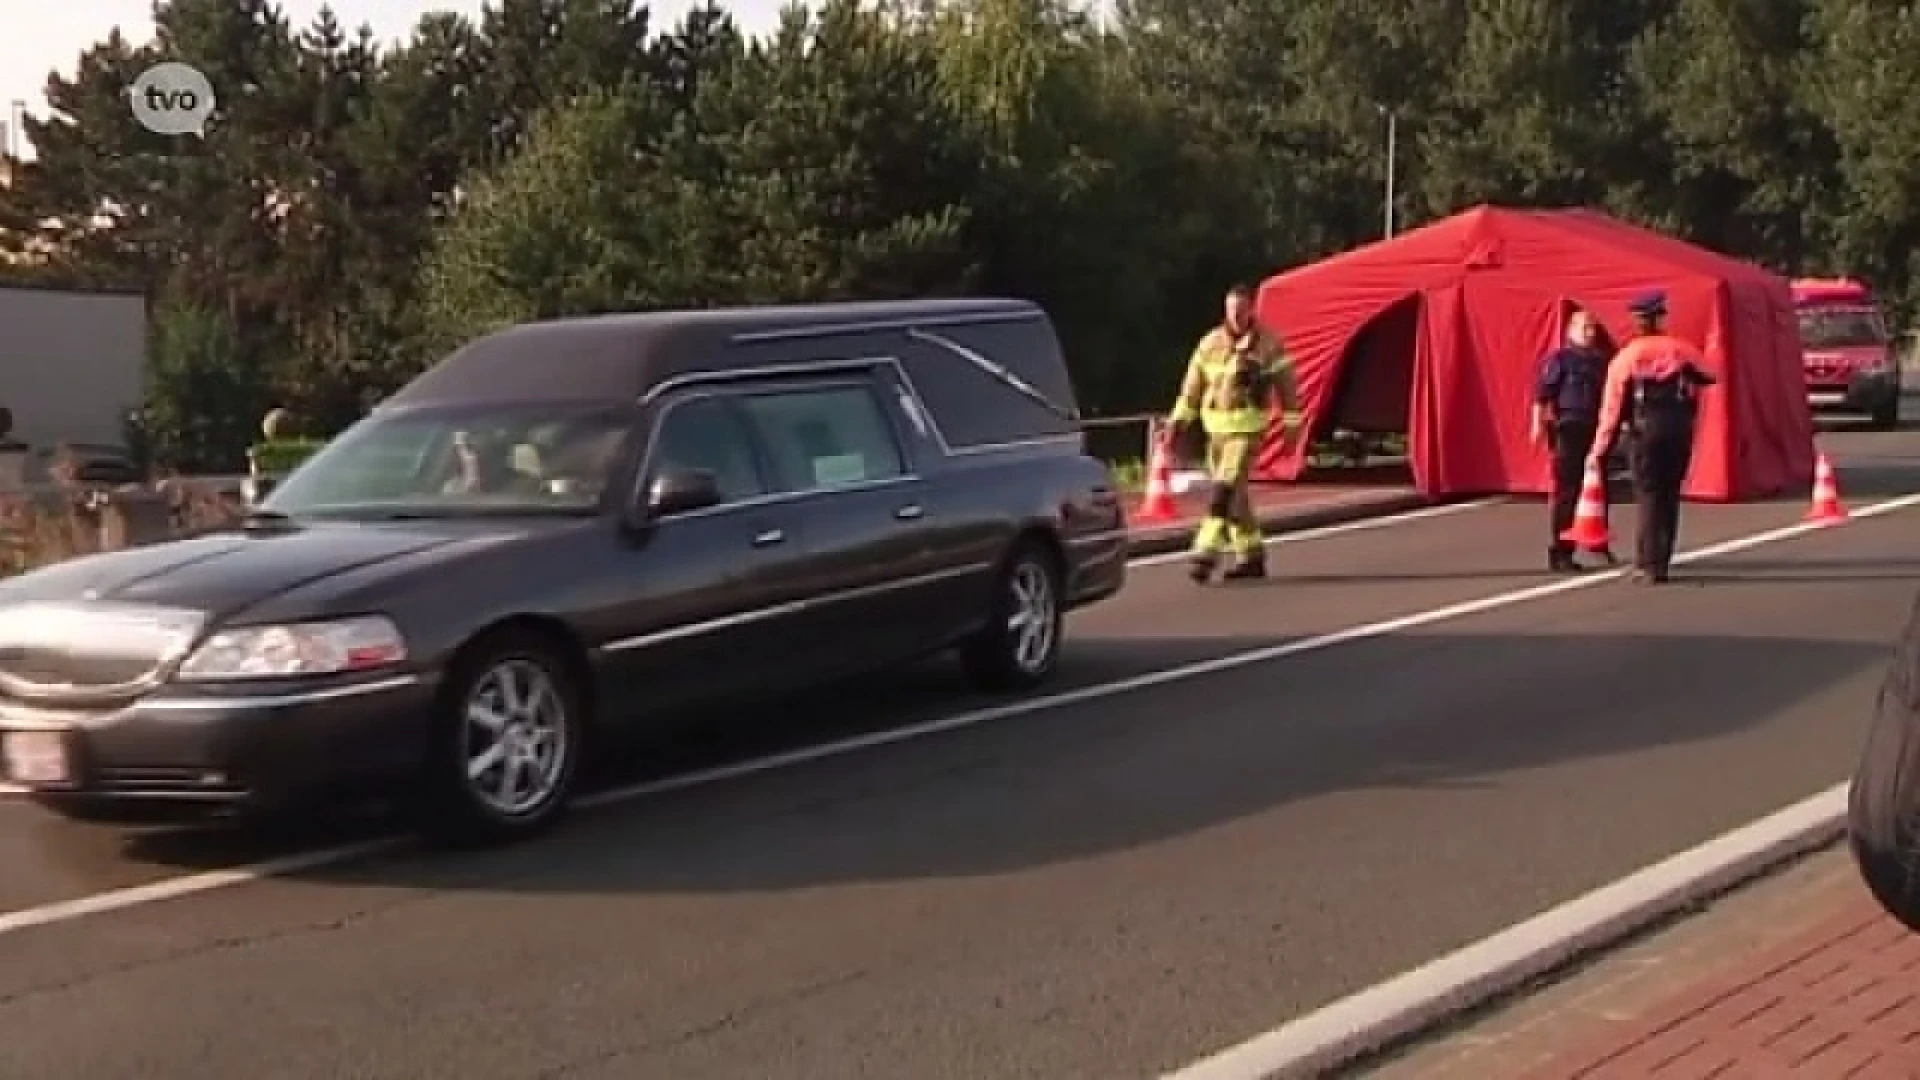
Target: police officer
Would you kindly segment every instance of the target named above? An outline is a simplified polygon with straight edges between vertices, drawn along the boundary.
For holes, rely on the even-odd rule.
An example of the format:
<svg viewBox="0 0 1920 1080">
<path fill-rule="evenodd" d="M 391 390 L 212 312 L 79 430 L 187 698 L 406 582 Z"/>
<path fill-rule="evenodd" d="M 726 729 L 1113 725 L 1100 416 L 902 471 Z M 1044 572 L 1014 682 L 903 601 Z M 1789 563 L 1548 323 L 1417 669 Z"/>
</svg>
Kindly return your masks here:
<svg viewBox="0 0 1920 1080">
<path fill-rule="evenodd" d="M 1603 393 L 1598 435 L 1586 465 L 1597 468 L 1617 436 L 1623 416 L 1634 430 L 1631 464 L 1638 505 L 1638 531 L 1633 582 L 1657 584 L 1667 582 L 1677 536 L 1682 487 L 1690 464 L 1697 420 L 1699 391 L 1717 381 L 1705 371 L 1705 358 L 1697 347 L 1665 331 L 1666 301 L 1664 293 L 1653 291 L 1629 303 L 1637 334 L 1616 353 L 1608 367 Z"/>
<path fill-rule="evenodd" d="M 1530 435 L 1535 446 L 1545 445 L 1551 454 L 1550 537 L 1547 557 L 1548 569 L 1557 572 L 1578 571 L 1573 545 L 1560 538 L 1572 525 L 1583 479 L 1585 462 L 1597 435 L 1603 382 L 1609 357 L 1603 329 L 1590 312 L 1577 308 L 1568 320 L 1566 344 L 1545 356 L 1538 374 L 1530 420 Z M 1611 566 L 1617 562 L 1611 551 L 1603 548 L 1599 553 Z"/>
<path fill-rule="evenodd" d="M 1224 322 L 1204 334 L 1191 357 L 1168 423 L 1175 433 L 1190 427 L 1197 418 L 1207 437 L 1207 469 L 1211 484 L 1210 501 L 1191 548 L 1190 575 L 1198 584 L 1211 581 L 1222 553 L 1233 554 L 1235 564 L 1221 575 L 1224 581 L 1266 577 L 1264 536 L 1248 488 L 1249 474 L 1267 427 L 1271 403 L 1278 398 L 1287 432 L 1299 427 L 1298 394 L 1292 363 L 1279 343 L 1256 325 L 1253 316 L 1254 290 L 1237 284 L 1225 295 Z"/>
</svg>

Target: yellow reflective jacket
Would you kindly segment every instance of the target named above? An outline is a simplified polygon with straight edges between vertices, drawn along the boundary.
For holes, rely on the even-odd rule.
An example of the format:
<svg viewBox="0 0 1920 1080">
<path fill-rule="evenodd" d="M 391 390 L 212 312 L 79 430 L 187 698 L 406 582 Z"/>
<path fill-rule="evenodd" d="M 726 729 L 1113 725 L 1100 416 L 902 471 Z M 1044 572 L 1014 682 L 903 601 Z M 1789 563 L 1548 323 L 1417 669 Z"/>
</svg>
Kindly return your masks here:
<svg viewBox="0 0 1920 1080">
<path fill-rule="evenodd" d="M 1222 325 L 1204 335 L 1191 356 L 1170 420 L 1177 425 L 1198 419 L 1209 435 L 1259 434 L 1267 428 L 1269 396 L 1277 393 L 1281 400 L 1284 423 L 1290 428 L 1300 423 L 1298 391 L 1292 362 L 1278 342 L 1256 328 L 1236 337 Z"/>
</svg>

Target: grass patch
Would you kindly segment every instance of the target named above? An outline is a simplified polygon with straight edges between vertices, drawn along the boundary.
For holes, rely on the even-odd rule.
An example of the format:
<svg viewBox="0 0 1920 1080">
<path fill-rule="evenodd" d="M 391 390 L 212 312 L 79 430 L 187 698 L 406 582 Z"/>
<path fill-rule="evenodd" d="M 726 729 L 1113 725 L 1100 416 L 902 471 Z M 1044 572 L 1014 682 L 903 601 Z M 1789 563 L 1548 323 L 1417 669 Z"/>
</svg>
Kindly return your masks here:
<svg viewBox="0 0 1920 1080">
<path fill-rule="evenodd" d="M 1144 490 L 1147 470 L 1145 461 L 1137 457 L 1132 457 L 1108 462 L 1109 468 L 1115 482 L 1121 490 L 1130 493 L 1136 493 Z"/>
</svg>

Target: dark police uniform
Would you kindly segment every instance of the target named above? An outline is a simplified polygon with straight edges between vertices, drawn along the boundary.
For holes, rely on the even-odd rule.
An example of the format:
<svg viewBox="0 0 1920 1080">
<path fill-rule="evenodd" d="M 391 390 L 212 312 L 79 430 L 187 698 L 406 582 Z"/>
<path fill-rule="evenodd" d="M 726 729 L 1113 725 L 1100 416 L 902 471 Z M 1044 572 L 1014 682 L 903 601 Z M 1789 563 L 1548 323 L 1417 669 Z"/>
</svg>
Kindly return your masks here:
<svg viewBox="0 0 1920 1080">
<path fill-rule="evenodd" d="M 1623 346 L 1610 363 L 1604 388 L 1600 432 L 1588 462 L 1595 463 L 1606 454 L 1623 418 L 1634 431 L 1631 461 L 1638 506 L 1638 529 L 1635 564 L 1637 579 L 1663 583 L 1668 577 L 1677 537 L 1682 488 L 1691 460 L 1697 421 L 1699 390 L 1717 381 L 1704 371 L 1704 357 L 1697 348 L 1657 327 L 1665 312 L 1664 295 L 1651 294 L 1635 301 L 1631 308 L 1649 329 Z"/>
<path fill-rule="evenodd" d="M 1552 465 L 1549 564 L 1557 568 L 1572 565 L 1573 545 L 1560 538 L 1572 525 L 1583 479 L 1585 462 L 1597 434 L 1607 359 L 1598 348 L 1566 345 L 1549 354 L 1543 361 L 1536 384 L 1535 402 L 1551 411 L 1552 421 L 1548 433 Z"/>
</svg>

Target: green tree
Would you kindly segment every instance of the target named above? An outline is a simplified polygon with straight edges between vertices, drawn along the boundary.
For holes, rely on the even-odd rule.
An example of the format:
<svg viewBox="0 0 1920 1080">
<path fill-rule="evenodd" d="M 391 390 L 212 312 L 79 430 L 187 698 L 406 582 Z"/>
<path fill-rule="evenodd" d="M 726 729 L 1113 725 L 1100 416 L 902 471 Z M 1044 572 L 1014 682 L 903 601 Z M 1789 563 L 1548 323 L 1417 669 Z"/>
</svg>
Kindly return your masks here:
<svg viewBox="0 0 1920 1080">
<path fill-rule="evenodd" d="M 1807 62 L 1809 4 L 1804 0 L 1680 0 L 1672 13 L 1646 29 L 1630 58 L 1629 72 L 1651 115 L 1659 121 L 1672 180 L 1668 195 L 1653 207 L 1663 225 L 1698 242 L 1790 270 L 1809 258 L 1837 186 L 1836 147 L 1824 121 L 1810 109 L 1802 83 L 1811 73 Z"/>
<path fill-rule="evenodd" d="M 244 448 L 252 441 L 257 420 L 269 400 L 269 386 L 258 368 L 248 362 L 232 323 L 219 311 L 185 300 L 167 300 L 155 307 L 150 325 L 149 379 L 153 388 L 136 421 L 146 452 L 159 462 L 186 472 L 240 472 L 244 466 Z"/>
<path fill-rule="evenodd" d="M 1920 81 L 1920 13 L 1909 4 L 1877 0 L 1819 0 L 1813 18 L 1814 47 L 1806 67 L 1805 87 L 1808 104 L 1829 120 L 1839 150 L 1837 202 L 1827 250 L 1809 263 L 1815 271 L 1855 273 L 1876 281 L 1908 318 L 1920 310 L 1920 191 L 1915 191 L 1914 178 L 1920 174 L 1920 117 L 1912 107 L 1913 89 Z"/>
<path fill-rule="evenodd" d="M 536 119 L 520 153 L 463 187 L 456 210 L 425 259 L 422 276 L 422 363 L 471 337 L 502 326 L 531 319 L 618 309 L 646 288 L 649 255 L 631 231 L 645 208 L 637 197 L 633 133 L 659 112 L 632 92 L 594 93 Z"/>
</svg>

